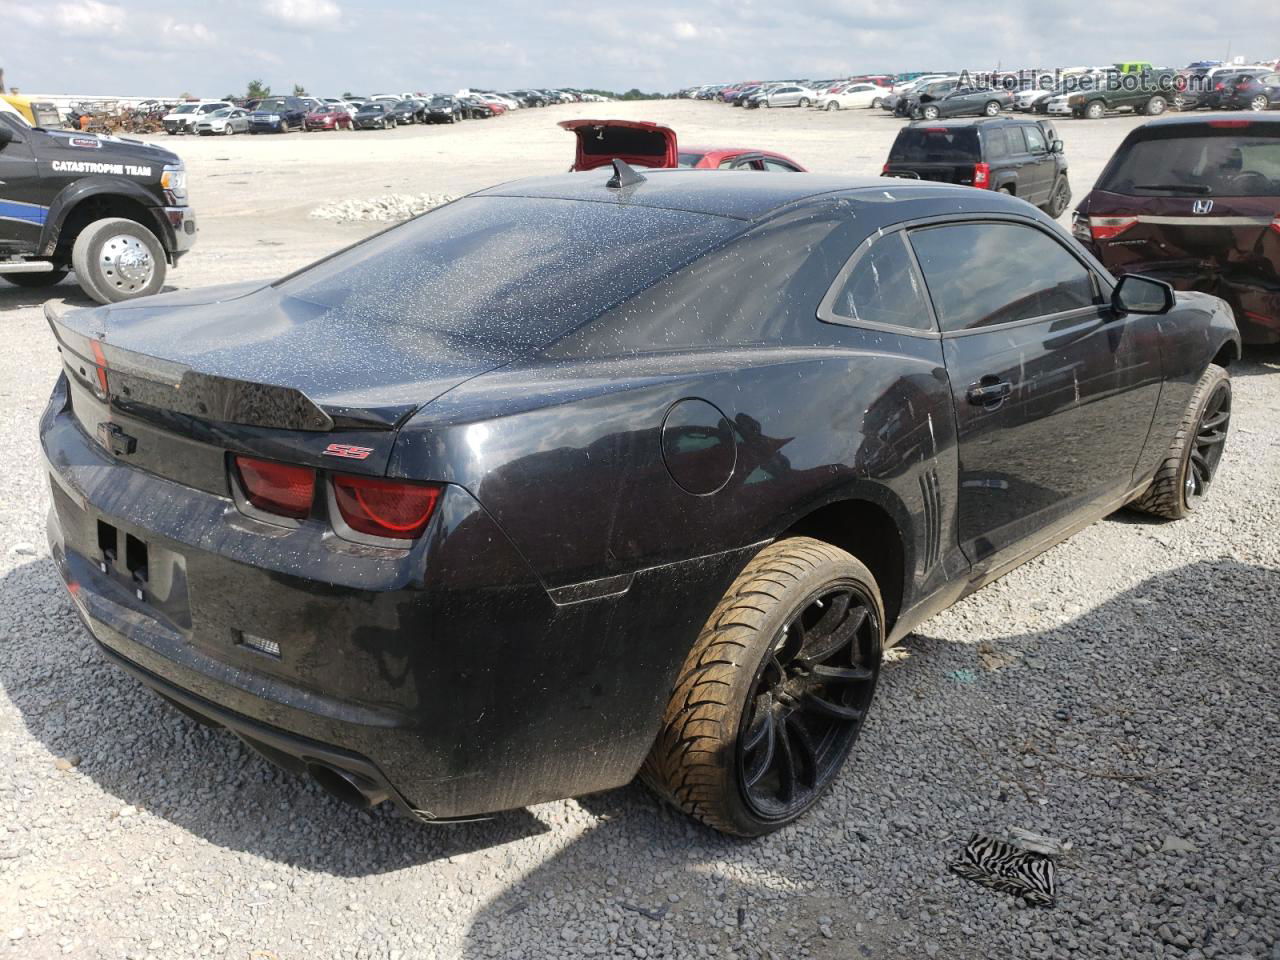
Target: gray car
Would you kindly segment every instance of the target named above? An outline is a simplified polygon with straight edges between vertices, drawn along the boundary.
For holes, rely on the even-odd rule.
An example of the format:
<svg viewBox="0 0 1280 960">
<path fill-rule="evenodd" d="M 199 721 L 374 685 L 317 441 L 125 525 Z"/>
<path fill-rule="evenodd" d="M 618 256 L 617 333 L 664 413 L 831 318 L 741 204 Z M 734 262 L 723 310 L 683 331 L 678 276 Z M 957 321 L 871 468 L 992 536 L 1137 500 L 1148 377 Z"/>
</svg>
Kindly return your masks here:
<svg viewBox="0 0 1280 960">
<path fill-rule="evenodd" d="M 817 100 L 816 92 L 808 88 L 793 84 L 783 84 L 773 89 L 761 99 L 761 105 L 765 107 L 785 107 L 792 106 L 807 107 Z"/>
<path fill-rule="evenodd" d="M 236 107 L 225 107 L 199 117 L 195 125 L 195 132 L 199 135 L 230 135 L 247 132 L 249 128 L 249 111 Z"/>
</svg>

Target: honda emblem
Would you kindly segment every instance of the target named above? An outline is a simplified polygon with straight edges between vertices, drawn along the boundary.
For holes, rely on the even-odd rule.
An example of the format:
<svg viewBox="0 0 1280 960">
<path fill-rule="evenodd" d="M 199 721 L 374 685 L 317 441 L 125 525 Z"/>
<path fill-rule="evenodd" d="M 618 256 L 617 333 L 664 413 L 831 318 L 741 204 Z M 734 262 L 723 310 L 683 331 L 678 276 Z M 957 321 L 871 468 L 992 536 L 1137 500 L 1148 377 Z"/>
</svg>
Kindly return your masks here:
<svg viewBox="0 0 1280 960">
<path fill-rule="evenodd" d="M 1212 211 L 1214 203 L 1213 199 L 1202 199 L 1194 201 L 1193 212 L 1198 215 L 1205 215 Z"/>
</svg>

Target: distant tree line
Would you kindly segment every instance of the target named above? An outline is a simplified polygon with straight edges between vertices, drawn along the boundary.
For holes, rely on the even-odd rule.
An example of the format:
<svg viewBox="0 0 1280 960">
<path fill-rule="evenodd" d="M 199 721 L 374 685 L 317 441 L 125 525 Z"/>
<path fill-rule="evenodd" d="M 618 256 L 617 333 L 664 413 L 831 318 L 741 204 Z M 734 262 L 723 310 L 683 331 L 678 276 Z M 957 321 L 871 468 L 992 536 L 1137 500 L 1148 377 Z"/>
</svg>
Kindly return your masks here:
<svg viewBox="0 0 1280 960">
<path fill-rule="evenodd" d="M 618 100 L 638 100 L 661 99 L 665 96 L 660 93 L 643 92 L 637 88 L 633 88 L 623 93 L 607 90 L 586 88 L 583 92 L 611 98 Z"/>
</svg>

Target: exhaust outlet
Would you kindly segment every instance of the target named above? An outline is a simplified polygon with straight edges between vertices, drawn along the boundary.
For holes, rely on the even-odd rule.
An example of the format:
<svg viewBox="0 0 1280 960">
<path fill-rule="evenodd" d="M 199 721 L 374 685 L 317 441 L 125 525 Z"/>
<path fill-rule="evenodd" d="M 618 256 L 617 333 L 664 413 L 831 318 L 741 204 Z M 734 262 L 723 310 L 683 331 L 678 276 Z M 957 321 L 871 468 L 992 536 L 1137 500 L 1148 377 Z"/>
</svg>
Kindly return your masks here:
<svg viewBox="0 0 1280 960">
<path fill-rule="evenodd" d="M 330 765 L 312 761 L 307 764 L 307 771 L 318 786 L 332 796 L 358 809 L 367 809 L 388 799 L 388 792 L 383 788 L 361 776 Z"/>
</svg>

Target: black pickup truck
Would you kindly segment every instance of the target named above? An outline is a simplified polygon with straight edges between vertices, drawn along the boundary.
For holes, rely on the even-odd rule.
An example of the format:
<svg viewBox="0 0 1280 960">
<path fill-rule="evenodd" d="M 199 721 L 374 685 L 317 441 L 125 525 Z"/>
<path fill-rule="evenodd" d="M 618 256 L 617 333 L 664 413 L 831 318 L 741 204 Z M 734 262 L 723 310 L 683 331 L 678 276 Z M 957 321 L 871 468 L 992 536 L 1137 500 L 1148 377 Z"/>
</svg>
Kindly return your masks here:
<svg viewBox="0 0 1280 960">
<path fill-rule="evenodd" d="M 0 108 L 0 278 L 20 287 L 43 288 L 59 283 L 72 269 L 83 292 L 103 304 L 159 292 L 169 267 L 188 251 L 196 240 L 196 222 L 187 201 L 186 172 L 181 159 L 164 149 L 133 140 L 32 127 L 17 111 Z"/>
</svg>

